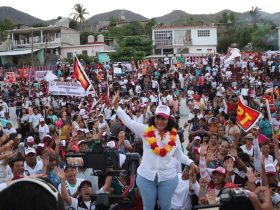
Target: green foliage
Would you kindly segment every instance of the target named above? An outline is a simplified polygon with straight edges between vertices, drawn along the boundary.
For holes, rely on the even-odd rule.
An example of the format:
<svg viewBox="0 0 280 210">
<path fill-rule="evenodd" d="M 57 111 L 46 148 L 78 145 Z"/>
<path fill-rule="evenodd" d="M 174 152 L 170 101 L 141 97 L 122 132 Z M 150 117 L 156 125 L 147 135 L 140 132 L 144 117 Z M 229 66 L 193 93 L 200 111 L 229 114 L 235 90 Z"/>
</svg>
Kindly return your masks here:
<svg viewBox="0 0 280 210">
<path fill-rule="evenodd" d="M 89 64 L 95 60 L 95 57 L 82 54 L 77 54 L 78 59 L 81 60 L 81 59 L 87 64 Z M 65 58 L 64 61 L 69 63 L 72 64 L 73 64 L 73 58 Z"/>
<path fill-rule="evenodd" d="M 78 26 L 76 21 L 72 19 L 71 19 L 69 24 L 69 28 L 76 29 L 77 29 Z"/>
<path fill-rule="evenodd" d="M 33 26 L 32 27 L 36 28 L 41 27 L 46 27 L 49 25 L 45 23 L 35 23 L 31 25 Z"/>
<path fill-rule="evenodd" d="M 82 4 L 75 4 L 73 8 L 74 12 L 71 13 L 71 14 L 73 17 L 74 21 L 79 22 L 80 24 L 84 22 L 85 22 L 86 19 L 85 16 L 86 15 L 90 14 L 86 11 L 86 7 L 85 9 Z"/>
<path fill-rule="evenodd" d="M 111 16 L 109 20 L 110 22 L 109 23 L 109 27 L 113 27 L 117 25 L 118 21 L 118 19 L 116 17 L 112 16 Z"/>
<path fill-rule="evenodd" d="M 81 32 L 80 35 L 80 43 L 82 44 L 86 44 L 88 41 L 88 36 L 93 34 L 91 33 L 93 32 L 84 31 L 86 32 Z"/>
<path fill-rule="evenodd" d="M 13 29 L 14 25 L 14 23 L 9 19 L 6 18 L 2 21 L 0 21 L 0 31 L 3 32 L 6 30 L 10 30 Z"/>
<path fill-rule="evenodd" d="M 130 61 L 133 56 L 135 60 L 143 58 L 143 57 L 151 54 L 153 46 L 152 45 L 152 28 L 156 23 L 156 20 L 152 19 L 146 23 L 141 23 L 137 21 L 132 22 L 118 27 L 109 27 L 108 36 L 117 38 L 117 40 L 119 45 L 115 53 L 110 54 L 111 59 L 115 61 Z"/>
<path fill-rule="evenodd" d="M 79 60 L 83 59 L 83 61 L 87 64 L 89 64 L 94 61 L 94 57 L 92 56 L 90 56 L 82 54 L 77 54 L 77 56 Z"/>
<path fill-rule="evenodd" d="M 12 30 L 14 27 L 14 23 L 9 19 L 5 18 L 4 20 L 0 21 L 0 40 L 4 40 L 6 37 L 5 31 L 8 30 Z"/>
<path fill-rule="evenodd" d="M 136 36 L 131 36 L 125 37 L 122 39 L 116 52 L 110 55 L 112 60 L 117 61 L 130 61 L 131 57 L 134 57 L 135 60 L 142 59 L 143 57 L 148 55 L 152 53 L 152 41 L 149 36 L 134 35 Z"/>
</svg>

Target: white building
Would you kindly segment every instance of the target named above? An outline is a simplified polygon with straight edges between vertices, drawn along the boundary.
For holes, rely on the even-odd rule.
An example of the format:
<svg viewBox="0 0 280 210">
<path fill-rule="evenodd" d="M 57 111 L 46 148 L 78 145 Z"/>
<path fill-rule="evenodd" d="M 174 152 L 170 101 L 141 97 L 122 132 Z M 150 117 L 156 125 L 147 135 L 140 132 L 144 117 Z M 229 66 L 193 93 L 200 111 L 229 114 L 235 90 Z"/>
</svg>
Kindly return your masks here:
<svg viewBox="0 0 280 210">
<path fill-rule="evenodd" d="M 90 56 L 96 56 L 100 53 L 104 53 L 115 52 L 115 51 L 114 47 L 110 46 L 107 45 L 104 41 L 104 36 L 101 34 L 97 36 L 97 40 L 95 42 L 95 39 L 93 35 L 88 36 L 88 43 L 83 45 L 79 45 L 67 46 L 61 47 L 61 54 L 62 58 L 72 58 L 74 53 L 77 54 L 82 54 Z"/>
<path fill-rule="evenodd" d="M 217 26 L 164 26 L 162 27 L 154 27 L 153 29 L 152 36 L 154 48 L 154 55 L 173 54 L 194 54 L 192 55 L 198 54 L 215 53 L 217 45 Z"/>
</svg>

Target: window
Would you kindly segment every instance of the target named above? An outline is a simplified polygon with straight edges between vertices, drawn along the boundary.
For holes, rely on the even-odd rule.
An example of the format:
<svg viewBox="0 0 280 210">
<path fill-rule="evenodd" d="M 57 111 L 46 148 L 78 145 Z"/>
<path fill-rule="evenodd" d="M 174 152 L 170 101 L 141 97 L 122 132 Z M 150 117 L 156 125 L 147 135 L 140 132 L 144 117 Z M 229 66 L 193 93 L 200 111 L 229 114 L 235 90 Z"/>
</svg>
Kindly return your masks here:
<svg viewBox="0 0 280 210">
<path fill-rule="evenodd" d="M 202 49 L 196 49 L 196 51 L 202 51 Z"/>
<path fill-rule="evenodd" d="M 175 30 L 174 33 L 174 44 L 177 45 L 189 45 L 191 42 L 191 30 Z"/>
<path fill-rule="evenodd" d="M 73 59 L 73 53 L 71 52 L 67 52 L 67 58 L 71 59 L 72 57 Z"/>
<path fill-rule="evenodd" d="M 82 50 L 82 54 L 85 55 L 87 55 L 87 53 L 88 55 L 87 50 Z"/>
<path fill-rule="evenodd" d="M 169 31 L 155 31 L 154 33 L 154 37 L 155 45 L 158 46 L 172 45 L 173 35 L 172 31 L 171 30 Z"/>
<path fill-rule="evenodd" d="M 210 30 L 198 30 L 198 37 L 209 37 L 210 35 Z"/>
<path fill-rule="evenodd" d="M 161 55 L 161 49 L 155 49 L 155 55 Z"/>
</svg>

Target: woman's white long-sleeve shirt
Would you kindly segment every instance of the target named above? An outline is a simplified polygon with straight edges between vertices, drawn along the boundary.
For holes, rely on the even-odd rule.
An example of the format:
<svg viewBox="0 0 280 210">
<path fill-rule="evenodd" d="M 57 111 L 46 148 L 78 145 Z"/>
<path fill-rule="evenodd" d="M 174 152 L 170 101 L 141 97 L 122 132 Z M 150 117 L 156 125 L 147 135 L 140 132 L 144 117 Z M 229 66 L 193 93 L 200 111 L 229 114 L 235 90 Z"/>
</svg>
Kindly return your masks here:
<svg viewBox="0 0 280 210">
<path fill-rule="evenodd" d="M 143 177 L 149 180 L 154 181 L 157 174 L 159 182 L 168 180 L 174 178 L 177 174 L 176 167 L 175 158 L 182 163 L 188 165 L 192 165 L 190 164 L 194 162 L 182 153 L 181 147 L 181 143 L 177 134 L 176 144 L 171 151 L 166 154 L 166 156 L 162 157 L 153 153 L 151 149 L 149 144 L 147 144 L 144 137 L 144 133 L 148 126 L 144 124 L 137 122 L 133 120 L 119 107 L 117 108 L 116 113 L 119 118 L 124 124 L 128 128 L 143 140 L 143 155 L 141 163 L 138 168 L 137 173 Z M 168 142 L 163 142 L 166 144 Z"/>
</svg>

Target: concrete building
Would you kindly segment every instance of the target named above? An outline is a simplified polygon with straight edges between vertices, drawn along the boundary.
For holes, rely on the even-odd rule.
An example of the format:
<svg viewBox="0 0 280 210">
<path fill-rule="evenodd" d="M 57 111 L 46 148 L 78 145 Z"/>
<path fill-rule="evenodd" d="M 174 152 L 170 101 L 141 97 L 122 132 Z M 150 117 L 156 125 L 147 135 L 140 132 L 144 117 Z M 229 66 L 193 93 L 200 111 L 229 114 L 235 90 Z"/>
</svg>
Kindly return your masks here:
<svg viewBox="0 0 280 210">
<path fill-rule="evenodd" d="M 152 36 L 154 48 L 154 55 L 175 54 L 191 54 L 193 55 L 204 54 L 212 52 L 212 53 L 216 52 L 217 42 L 217 26 L 166 26 L 160 27 L 154 27 L 152 31 Z"/>
<path fill-rule="evenodd" d="M 31 54 L 33 54 L 33 61 L 34 65 L 48 65 L 55 64 L 61 53 L 60 51 L 62 47 L 69 46 L 80 45 L 80 32 L 76 30 L 69 28 L 69 19 L 64 19 L 58 21 L 56 25 L 45 27 L 40 27 L 36 28 L 32 27 L 26 27 L 26 26 L 11 30 L 6 31 L 8 35 L 7 40 L 0 45 L 0 64 L 5 65 L 9 64 L 12 65 L 16 65 L 31 64 Z"/>
<path fill-rule="evenodd" d="M 88 43 L 83 45 L 79 45 L 67 46 L 61 47 L 61 57 L 64 58 L 73 58 L 73 54 L 82 54 L 90 56 L 98 56 L 99 59 L 107 61 L 108 59 L 108 53 L 113 52 L 115 52 L 115 48 L 106 44 L 104 38 L 105 37 L 101 34 L 100 33 L 95 41 L 95 37 L 91 35 L 89 36 L 88 37 Z"/>
</svg>

